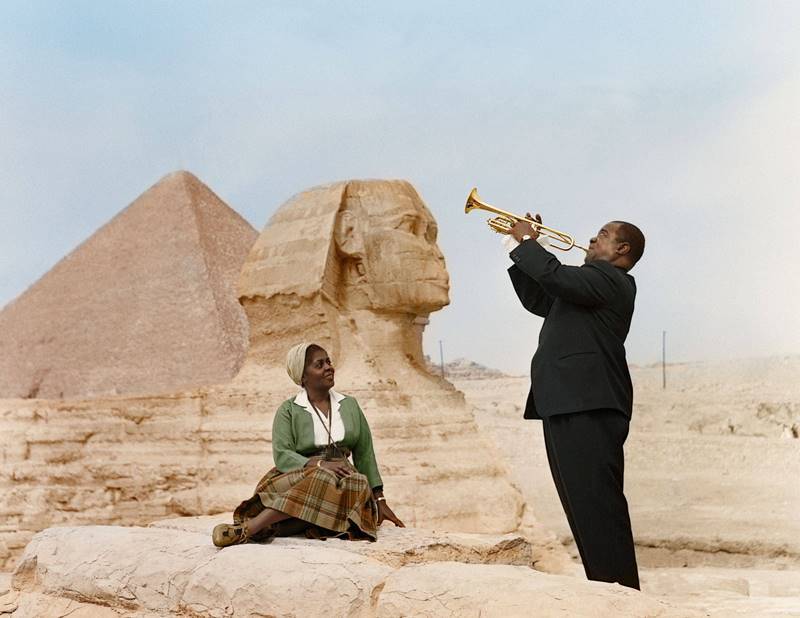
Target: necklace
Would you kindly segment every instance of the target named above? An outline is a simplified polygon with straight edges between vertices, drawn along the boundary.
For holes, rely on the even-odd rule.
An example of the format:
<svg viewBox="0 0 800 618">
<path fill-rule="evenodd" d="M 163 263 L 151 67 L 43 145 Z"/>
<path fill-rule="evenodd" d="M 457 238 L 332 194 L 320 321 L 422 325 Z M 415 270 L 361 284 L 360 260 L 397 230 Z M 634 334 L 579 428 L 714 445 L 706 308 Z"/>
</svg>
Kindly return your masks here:
<svg viewBox="0 0 800 618">
<path fill-rule="evenodd" d="M 330 413 L 326 415 L 312 403 L 311 405 L 324 428 L 330 437 L 332 429 L 332 416 Z M 325 420 L 327 417 L 327 425 Z"/>
<path fill-rule="evenodd" d="M 327 444 L 325 451 L 324 459 L 329 460 L 333 459 L 338 455 L 339 458 L 344 458 L 343 454 L 332 438 L 332 408 L 328 416 L 328 425 L 325 424 L 324 417 L 321 411 L 309 400 L 309 402 L 317 415 L 325 430 L 327 435 Z"/>
</svg>

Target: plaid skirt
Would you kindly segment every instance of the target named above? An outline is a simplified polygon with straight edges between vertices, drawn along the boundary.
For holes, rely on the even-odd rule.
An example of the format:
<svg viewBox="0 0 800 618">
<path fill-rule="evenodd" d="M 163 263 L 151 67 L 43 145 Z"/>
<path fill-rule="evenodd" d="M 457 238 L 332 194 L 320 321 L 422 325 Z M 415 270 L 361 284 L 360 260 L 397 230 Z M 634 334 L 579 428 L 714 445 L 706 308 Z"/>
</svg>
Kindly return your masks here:
<svg viewBox="0 0 800 618">
<path fill-rule="evenodd" d="M 304 522 L 310 526 L 310 536 L 324 537 L 335 536 L 357 539 L 377 540 L 377 505 L 372 496 L 372 492 L 366 477 L 355 470 L 349 475 L 340 479 L 331 471 L 313 466 L 283 473 L 274 467 L 258 482 L 253 496 L 239 505 L 234 512 L 234 523 L 239 523 L 255 516 L 266 508 L 272 508 Z"/>
</svg>

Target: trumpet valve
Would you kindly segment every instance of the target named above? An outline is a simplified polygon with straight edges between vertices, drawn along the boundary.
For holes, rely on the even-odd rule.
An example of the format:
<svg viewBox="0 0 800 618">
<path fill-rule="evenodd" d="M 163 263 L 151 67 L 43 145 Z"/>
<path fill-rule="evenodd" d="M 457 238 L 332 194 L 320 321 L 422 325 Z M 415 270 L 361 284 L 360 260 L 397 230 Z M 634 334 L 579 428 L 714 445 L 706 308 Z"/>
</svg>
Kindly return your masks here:
<svg viewBox="0 0 800 618">
<path fill-rule="evenodd" d="M 500 216 L 492 218 L 487 221 L 488 226 L 494 231 L 498 233 L 505 234 L 509 234 L 515 222 L 506 217 Z"/>
</svg>

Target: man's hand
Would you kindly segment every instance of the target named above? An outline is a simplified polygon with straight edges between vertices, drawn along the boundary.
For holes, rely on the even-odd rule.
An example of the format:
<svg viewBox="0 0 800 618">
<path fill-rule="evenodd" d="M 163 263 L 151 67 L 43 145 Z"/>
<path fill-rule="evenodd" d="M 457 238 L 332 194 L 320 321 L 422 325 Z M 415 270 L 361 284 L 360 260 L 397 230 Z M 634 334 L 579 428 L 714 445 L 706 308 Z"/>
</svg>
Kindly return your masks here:
<svg viewBox="0 0 800 618">
<path fill-rule="evenodd" d="M 532 239 L 537 239 L 540 233 L 527 221 L 519 219 L 511 229 L 511 236 L 518 242 L 523 242 L 522 237 L 527 234 Z M 526 213 L 527 218 L 535 220 L 538 224 L 542 222 L 541 215 L 537 214 L 535 218 L 529 213 Z"/>
<path fill-rule="evenodd" d="M 377 501 L 378 507 L 378 523 L 379 527 L 385 520 L 391 521 L 395 526 L 403 528 L 405 527 L 404 523 L 396 516 L 387 504 L 385 500 Z"/>
</svg>

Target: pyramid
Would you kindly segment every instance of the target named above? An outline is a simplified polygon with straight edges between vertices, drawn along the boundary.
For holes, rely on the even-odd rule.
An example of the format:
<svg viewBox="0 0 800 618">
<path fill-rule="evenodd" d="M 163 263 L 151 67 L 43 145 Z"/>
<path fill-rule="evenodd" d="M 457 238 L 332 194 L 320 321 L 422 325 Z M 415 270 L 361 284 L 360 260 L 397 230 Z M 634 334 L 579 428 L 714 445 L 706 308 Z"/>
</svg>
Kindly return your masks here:
<svg viewBox="0 0 800 618">
<path fill-rule="evenodd" d="M 258 233 L 194 175 L 181 170 L 165 176 L 91 236 L 0 312 L 0 397 L 36 398 L 86 398 L 100 395 L 157 393 L 228 380 L 238 371 L 248 347 L 248 325 L 234 288 L 242 265 Z"/>
</svg>

